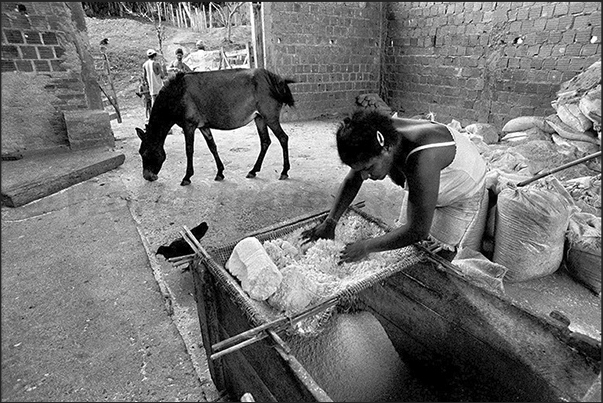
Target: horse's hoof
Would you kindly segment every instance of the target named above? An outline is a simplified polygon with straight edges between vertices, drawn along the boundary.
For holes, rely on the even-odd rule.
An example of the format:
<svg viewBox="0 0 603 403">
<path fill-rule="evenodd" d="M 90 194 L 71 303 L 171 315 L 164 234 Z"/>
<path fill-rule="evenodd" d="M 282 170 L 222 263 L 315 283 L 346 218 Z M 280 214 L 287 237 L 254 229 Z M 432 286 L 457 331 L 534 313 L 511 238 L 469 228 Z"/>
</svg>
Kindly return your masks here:
<svg viewBox="0 0 603 403">
<path fill-rule="evenodd" d="M 218 175 L 220 174 L 216 175 L 215 180 L 216 181 L 220 181 L 224 180 L 224 176 L 222 175 Z"/>
<path fill-rule="evenodd" d="M 279 178 L 279 180 L 283 180 L 288 179 L 288 175 L 286 174 L 281 174 Z"/>
<path fill-rule="evenodd" d="M 256 176 L 256 174 L 252 172 L 249 172 L 246 177 L 247 178 L 255 178 Z"/>
<path fill-rule="evenodd" d="M 191 184 L 191 181 L 189 180 L 185 180 L 183 179 L 180 185 L 182 186 L 186 186 Z"/>
</svg>

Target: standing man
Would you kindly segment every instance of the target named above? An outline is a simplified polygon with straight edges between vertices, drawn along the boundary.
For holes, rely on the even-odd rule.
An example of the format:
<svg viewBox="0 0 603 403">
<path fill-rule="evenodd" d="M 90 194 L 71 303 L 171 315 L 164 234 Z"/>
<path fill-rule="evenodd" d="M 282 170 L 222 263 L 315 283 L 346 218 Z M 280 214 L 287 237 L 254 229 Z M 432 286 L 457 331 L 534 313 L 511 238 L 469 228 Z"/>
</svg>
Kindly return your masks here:
<svg viewBox="0 0 603 403">
<path fill-rule="evenodd" d="M 154 49 L 147 49 L 147 55 L 148 59 L 143 65 L 143 77 L 146 81 L 148 85 L 151 98 L 151 108 L 155 101 L 156 97 L 160 90 L 163 85 L 163 79 L 167 77 L 161 65 L 156 59 L 157 54 Z"/>
<path fill-rule="evenodd" d="M 178 72 L 182 72 L 186 73 L 188 72 L 192 72 L 192 70 L 187 64 L 182 61 L 183 57 L 183 50 L 180 48 L 178 48 L 175 53 L 176 57 L 176 60 L 173 60 L 168 67 L 168 73 L 172 73 L 174 74 Z"/>
<path fill-rule="evenodd" d="M 197 51 L 192 52 L 184 59 L 184 63 L 185 63 L 193 69 L 193 71 L 203 71 L 210 70 L 209 66 L 206 65 L 208 64 L 207 57 L 207 53 L 204 45 L 202 41 L 198 40 L 196 44 Z"/>
</svg>

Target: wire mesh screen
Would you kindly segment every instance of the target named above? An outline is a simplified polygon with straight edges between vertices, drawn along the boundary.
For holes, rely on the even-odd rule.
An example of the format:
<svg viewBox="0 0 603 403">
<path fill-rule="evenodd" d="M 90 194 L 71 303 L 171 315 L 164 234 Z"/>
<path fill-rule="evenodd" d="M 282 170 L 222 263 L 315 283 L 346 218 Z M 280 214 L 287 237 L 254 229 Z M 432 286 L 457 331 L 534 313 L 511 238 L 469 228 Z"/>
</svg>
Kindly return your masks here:
<svg viewBox="0 0 603 403">
<path fill-rule="evenodd" d="M 322 221 L 328 213 L 327 212 L 307 218 L 300 219 L 274 227 L 266 228 L 240 238 L 221 247 L 215 248 L 207 248 L 209 255 L 213 258 L 203 261 L 197 256 L 193 265 L 201 263 L 207 267 L 218 284 L 229 296 L 232 301 L 238 306 L 251 322 L 258 326 L 267 322 L 283 316 L 283 314 L 275 311 L 268 303 L 251 299 L 241 288 L 238 280 L 229 273 L 225 266 L 238 242 L 247 236 L 255 236 L 261 243 L 285 237 L 295 231 L 313 227 Z M 413 245 L 396 251 L 396 257 L 395 262 L 374 272 L 368 272 L 337 289 L 336 294 L 324 298 L 337 297 L 339 306 L 353 304 L 357 293 L 387 278 L 392 275 L 416 264 L 424 259 L 424 253 Z M 380 220 L 352 206 L 344 215 L 353 215 L 364 221 L 377 226 L 385 232 L 392 229 Z M 332 307 L 317 315 L 313 319 L 317 325 L 329 318 L 333 311 Z"/>
</svg>

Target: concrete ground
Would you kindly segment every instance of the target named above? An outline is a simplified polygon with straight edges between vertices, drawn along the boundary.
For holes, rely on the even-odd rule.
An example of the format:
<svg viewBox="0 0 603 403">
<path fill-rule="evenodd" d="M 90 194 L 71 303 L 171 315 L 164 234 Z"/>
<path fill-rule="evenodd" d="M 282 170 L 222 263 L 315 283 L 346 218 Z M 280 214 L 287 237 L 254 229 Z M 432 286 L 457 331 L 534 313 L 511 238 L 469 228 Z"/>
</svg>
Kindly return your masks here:
<svg viewBox="0 0 603 403">
<path fill-rule="evenodd" d="M 283 163 L 280 145 L 273 136 L 262 170 L 255 179 L 245 179 L 259 152 L 259 140 L 253 124 L 233 131 L 213 131 L 225 167 L 225 181 L 214 182 L 215 164 L 203 140 L 196 138 L 195 173 L 190 186 L 180 187 L 186 164 L 182 131 L 176 126 L 166 142 L 167 159 L 156 183 L 143 180 L 135 126 L 144 127 L 143 108 L 122 111 L 122 123 L 112 122 L 116 143 L 115 152 L 125 154 L 125 163 L 112 170 L 20 207 L 2 207 L 2 401 L 209 401 L 220 399 L 208 372 L 193 293 L 192 274 L 175 268 L 162 257 L 154 254 L 158 247 L 178 237 L 183 224 L 191 228 L 205 220 L 210 228 L 200 244 L 207 246 L 220 246 L 247 233 L 311 212 L 327 209 L 347 169 L 338 160 L 333 140 L 337 119 L 287 123 L 282 126 L 290 137 L 291 170 L 289 180 L 277 180 Z M 387 220 L 396 218 L 399 193 L 389 181 L 367 184 L 358 199 L 367 201 L 366 211 Z"/>
</svg>

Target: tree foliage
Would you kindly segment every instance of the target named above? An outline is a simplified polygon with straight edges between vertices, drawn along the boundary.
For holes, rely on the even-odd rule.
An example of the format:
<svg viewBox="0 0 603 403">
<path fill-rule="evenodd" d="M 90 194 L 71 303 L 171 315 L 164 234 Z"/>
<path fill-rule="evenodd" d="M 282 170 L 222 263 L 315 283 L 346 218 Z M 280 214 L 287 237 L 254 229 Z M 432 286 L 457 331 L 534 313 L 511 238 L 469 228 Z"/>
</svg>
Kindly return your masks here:
<svg viewBox="0 0 603 403">
<path fill-rule="evenodd" d="M 241 7 L 246 2 L 81 2 L 87 16 L 100 18 L 105 17 L 124 17 L 148 19 L 157 25 L 159 40 L 161 45 L 162 20 L 176 25 L 194 28 L 210 29 L 215 25 L 227 28 L 225 38 L 227 42 L 231 42 L 231 32 L 234 16 L 239 13 Z M 206 19 L 206 10 L 209 15 L 209 25 Z M 203 16 L 199 22 L 199 15 Z"/>
</svg>

